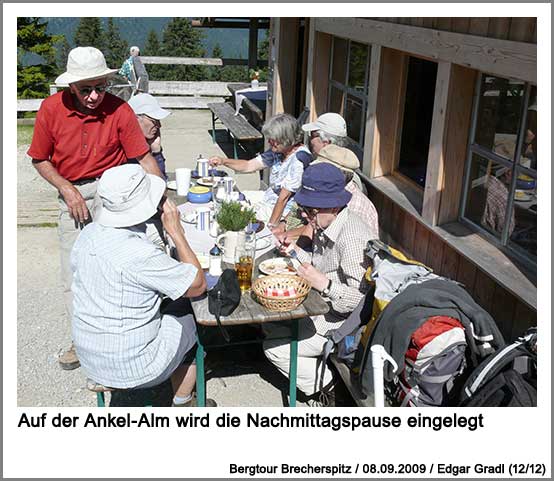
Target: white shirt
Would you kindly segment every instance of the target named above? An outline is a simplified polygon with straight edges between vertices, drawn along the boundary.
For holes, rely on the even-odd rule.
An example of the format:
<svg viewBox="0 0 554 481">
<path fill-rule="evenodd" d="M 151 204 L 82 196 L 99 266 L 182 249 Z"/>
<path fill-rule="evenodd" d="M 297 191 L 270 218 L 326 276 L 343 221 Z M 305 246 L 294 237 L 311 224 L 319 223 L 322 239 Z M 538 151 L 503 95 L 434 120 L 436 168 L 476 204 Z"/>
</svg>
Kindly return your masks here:
<svg viewBox="0 0 554 481">
<path fill-rule="evenodd" d="M 184 295 L 196 277 L 197 270 L 195 266 L 178 262 L 170 257 L 147 240 L 144 224 L 129 228 L 116 228 L 106 227 L 94 222 L 84 228 L 74 245 L 71 255 L 73 278 L 72 288 L 74 299 L 73 338 L 81 364 L 87 375 L 95 381 L 110 387 L 125 388 L 141 385 L 155 378 L 163 372 L 177 352 L 181 336 L 168 323 L 163 323 L 159 309 L 163 294 L 174 300 Z"/>
<path fill-rule="evenodd" d="M 255 158 L 265 166 L 270 168 L 269 187 L 265 192 L 263 200 L 264 204 L 274 206 L 278 199 L 280 193 L 283 188 L 293 193 L 295 193 L 301 186 L 304 169 L 303 163 L 297 158 L 297 154 L 301 152 L 305 152 L 311 156 L 309 149 L 303 145 L 281 162 L 276 157 L 271 164 L 260 157 Z M 283 215 L 287 214 L 292 206 L 293 200 L 292 196 L 287 203 L 284 210 Z"/>
</svg>

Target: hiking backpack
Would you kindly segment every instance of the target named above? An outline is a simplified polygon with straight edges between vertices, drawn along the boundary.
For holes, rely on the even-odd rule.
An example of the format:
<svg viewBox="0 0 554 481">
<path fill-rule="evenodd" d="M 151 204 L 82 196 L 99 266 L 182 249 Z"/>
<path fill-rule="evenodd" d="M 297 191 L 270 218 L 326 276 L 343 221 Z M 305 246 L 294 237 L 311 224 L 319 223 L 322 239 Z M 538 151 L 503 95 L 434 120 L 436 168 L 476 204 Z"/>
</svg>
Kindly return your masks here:
<svg viewBox="0 0 554 481">
<path fill-rule="evenodd" d="M 535 407 L 537 403 L 537 335 L 536 328 L 531 328 L 516 341 L 493 354 L 484 360 L 471 374 L 466 381 L 462 391 L 460 405 L 470 407 Z"/>
</svg>

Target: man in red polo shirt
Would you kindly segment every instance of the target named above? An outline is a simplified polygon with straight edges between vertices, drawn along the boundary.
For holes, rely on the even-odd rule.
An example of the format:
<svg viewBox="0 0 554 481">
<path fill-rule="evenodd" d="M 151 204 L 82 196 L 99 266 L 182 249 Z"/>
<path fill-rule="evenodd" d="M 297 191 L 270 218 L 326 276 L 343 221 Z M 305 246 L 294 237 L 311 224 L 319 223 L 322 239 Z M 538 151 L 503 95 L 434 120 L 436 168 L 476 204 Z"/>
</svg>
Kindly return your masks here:
<svg viewBox="0 0 554 481">
<path fill-rule="evenodd" d="M 100 203 L 96 194 L 97 180 L 106 169 L 126 163 L 128 158 L 136 158 L 147 172 L 162 176 L 131 108 L 122 100 L 106 92 L 107 80 L 118 69 L 108 69 L 102 52 L 92 47 L 77 47 L 69 53 L 66 71 L 56 79 L 56 84 L 68 84 L 69 88 L 44 100 L 37 114 L 32 143 L 28 153 L 40 175 L 59 191 L 60 212 L 58 226 L 60 244 L 62 276 L 66 309 L 71 321 L 73 310 L 73 299 L 71 291 L 72 276 L 69 261 L 71 249 L 81 229 L 93 219 Z M 79 361 L 72 347 L 59 356 L 59 364 L 64 369 L 74 369 L 79 367 Z M 70 322 L 65 324 L 64 329 L 69 332 Z"/>
</svg>

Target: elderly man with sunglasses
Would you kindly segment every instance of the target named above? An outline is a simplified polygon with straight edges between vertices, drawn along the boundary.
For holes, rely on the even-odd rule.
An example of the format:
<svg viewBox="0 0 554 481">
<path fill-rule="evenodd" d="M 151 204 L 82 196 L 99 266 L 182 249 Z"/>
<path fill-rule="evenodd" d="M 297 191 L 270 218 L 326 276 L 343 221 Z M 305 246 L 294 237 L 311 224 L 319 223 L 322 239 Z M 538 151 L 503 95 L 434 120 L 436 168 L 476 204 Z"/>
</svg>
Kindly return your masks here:
<svg viewBox="0 0 554 481">
<path fill-rule="evenodd" d="M 66 71 L 56 79 L 56 83 L 69 85 L 68 89 L 53 95 L 43 101 L 37 114 L 32 142 L 28 154 L 39 174 L 59 191 L 60 212 L 58 224 L 64 297 L 68 318 L 72 319 L 73 301 L 71 290 L 72 276 L 69 261 L 71 249 L 82 228 L 94 218 L 99 202 L 97 195 L 97 181 L 106 169 L 126 163 L 129 158 L 136 158 L 147 172 L 161 176 L 160 170 L 146 142 L 132 109 L 122 100 L 106 92 L 108 78 L 118 70 L 108 68 L 102 52 L 92 47 L 77 47 L 69 53 Z M 79 367 L 79 361 L 72 346 L 60 355 L 59 362 L 62 369 L 74 369 Z M 65 335 L 69 336 L 69 321 L 61 325 Z"/>
<path fill-rule="evenodd" d="M 314 289 L 320 292 L 330 305 L 330 313 L 303 320 L 299 325 L 297 386 L 306 396 L 309 405 L 332 405 L 334 382 L 330 370 L 326 369 L 322 379 L 321 359 L 323 348 L 331 331 L 338 329 L 348 315 L 358 304 L 369 288 L 365 274 L 370 261 L 364 253 L 366 243 L 376 235 L 367 223 L 346 207 L 353 195 L 345 189 L 345 179 L 343 173 L 334 165 L 323 163 L 309 166 L 304 173 L 300 190 L 296 194 L 295 199 L 314 233 L 311 254 L 305 251 L 293 243 L 281 246 L 284 253 L 295 252 L 297 258 L 302 264 L 298 269 L 298 275 L 308 280 Z M 266 324 L 265 328 L 269 338 L 264 344 L 264 350 L 267 358 L 285 375 L 289 372 L 290 352 L 288 345 L 281 340 L 271 338 L 290 335 L 281 324 Z"/>
</svg>

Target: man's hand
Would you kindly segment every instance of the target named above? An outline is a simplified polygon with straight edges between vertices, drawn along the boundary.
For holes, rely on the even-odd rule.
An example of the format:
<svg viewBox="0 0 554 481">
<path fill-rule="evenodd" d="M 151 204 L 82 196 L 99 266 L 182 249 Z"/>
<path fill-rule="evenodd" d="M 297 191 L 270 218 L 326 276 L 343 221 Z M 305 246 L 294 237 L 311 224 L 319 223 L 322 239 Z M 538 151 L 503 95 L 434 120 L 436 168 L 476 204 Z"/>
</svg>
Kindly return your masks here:
<svg viewBox="0 0 554 481">
<path fill-rule="evenodd" d="M 69 213 L 71 217 L 80 223 L 84 223 L 91 217 L 85 201 L 79 190 L 71 184 L 65 184 L 59 191 L 65 202 L 68 208 Z"/>
<path fill-rule="evenodd" d="M 162 207 L 163 211 L 161 217 L 162 223 L 164 228 L 167 233 L 173 240 L 175 242 L 176 237 L 183 236 L 184 238 L 184 231 L 180 221 L 180 213 L 178 209 L 174 203 L 170 200 L 166 199 Z"/>
<path fill-rule="evenodd" d="M 209 163 L 211 167 L 224 166 L 227 159 L 219 156 L 214 156 L 209 159 Z"/>
<path fill-rule="evenodd" d="M 321 292 L 323 290 L 328 286 L 329 280 L 326 275 L 317 269 L 313 265 L 305 263 L 298 267 L 297 271 L 299 276 L 305 279 L 311 283 L 312 287 Z"/>
<path fill-rule="evenodd" d="M 160 152 L 162 147 L 161 146 L 161 135 L 159 135 L 150 142 L 148 142 L 150 146 L 152 154 L 155 154 Z"/>
</svg>

